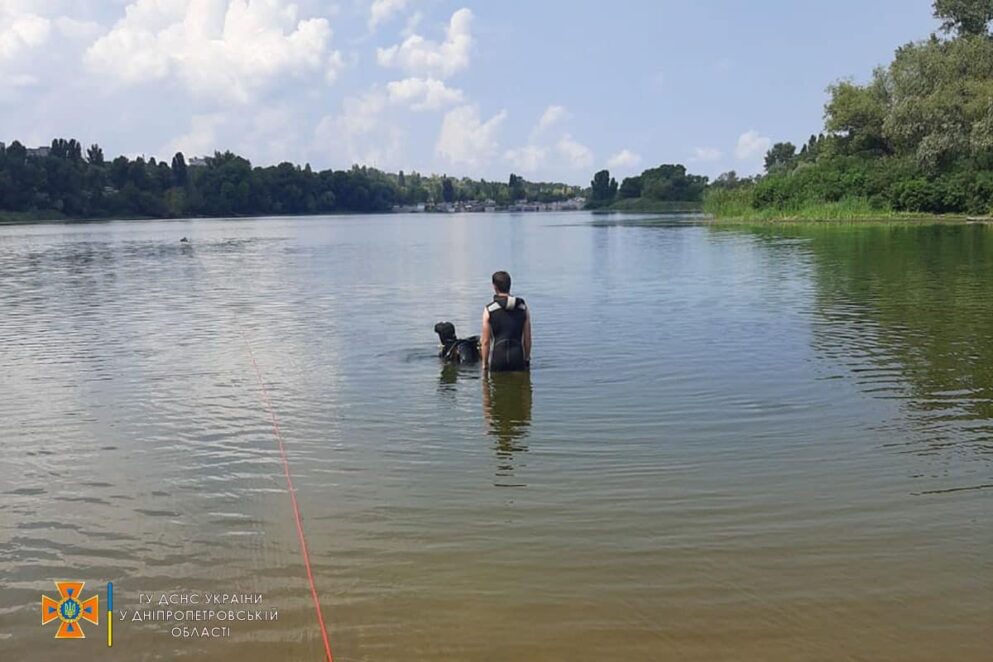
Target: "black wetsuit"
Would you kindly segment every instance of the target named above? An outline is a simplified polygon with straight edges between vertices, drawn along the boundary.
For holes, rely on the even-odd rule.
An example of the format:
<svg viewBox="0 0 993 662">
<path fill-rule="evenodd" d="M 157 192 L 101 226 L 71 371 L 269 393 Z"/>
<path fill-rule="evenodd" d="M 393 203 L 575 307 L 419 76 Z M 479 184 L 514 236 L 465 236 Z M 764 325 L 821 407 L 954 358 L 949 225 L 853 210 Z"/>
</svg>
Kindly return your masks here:
<svg viewBox="0 0 993 662">
<path fill-rule="evenodd" d="M 492 334 L 490 368 L 494 371 L 519 371 L 528 369 L 523 346 L 523 334 L 528 315 L 525 299 L 511 296 L 494 296 L 494 301 L 487 306 Z"/>
</svg>

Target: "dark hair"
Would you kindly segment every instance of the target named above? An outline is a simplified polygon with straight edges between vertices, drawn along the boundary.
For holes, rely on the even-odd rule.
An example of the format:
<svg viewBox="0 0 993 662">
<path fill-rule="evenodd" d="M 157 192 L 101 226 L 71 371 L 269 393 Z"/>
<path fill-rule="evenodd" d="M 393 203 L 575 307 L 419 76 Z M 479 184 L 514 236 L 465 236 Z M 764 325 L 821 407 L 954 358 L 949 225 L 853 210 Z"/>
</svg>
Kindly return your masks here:
<svg viewBox="0 0 993 662">
<path fill-rule="evenodd" d="M 492 276 L 492 282 L 499 293 L 506 294 L 510 292 L 511 286 L 511 275 L 505 271 L 497 271 Z"/>
</svg>

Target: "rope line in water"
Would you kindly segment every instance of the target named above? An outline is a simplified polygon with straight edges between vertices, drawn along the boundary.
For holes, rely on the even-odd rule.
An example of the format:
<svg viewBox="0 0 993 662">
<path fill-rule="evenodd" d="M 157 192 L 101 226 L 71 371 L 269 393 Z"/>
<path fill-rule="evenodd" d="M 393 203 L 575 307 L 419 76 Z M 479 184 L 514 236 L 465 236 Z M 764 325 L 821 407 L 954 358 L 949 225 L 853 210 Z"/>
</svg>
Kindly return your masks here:
<svg viewBox="0 0 993 662">
<path fill-rule="evenodd" d="M 246 347 L 259 384 L 262 403 L 270 417 L 274 434 L 277 440 L 293 511 L 303 560 L 320 629 L 327 662 L 333 662 L 333 656 L 312 571 L 309 554 L 294 486 L 284 443 L 276 413 L 272 406 L 266 386 L 250 343 L 243 331 L 239 329 Z"/>
</svg>

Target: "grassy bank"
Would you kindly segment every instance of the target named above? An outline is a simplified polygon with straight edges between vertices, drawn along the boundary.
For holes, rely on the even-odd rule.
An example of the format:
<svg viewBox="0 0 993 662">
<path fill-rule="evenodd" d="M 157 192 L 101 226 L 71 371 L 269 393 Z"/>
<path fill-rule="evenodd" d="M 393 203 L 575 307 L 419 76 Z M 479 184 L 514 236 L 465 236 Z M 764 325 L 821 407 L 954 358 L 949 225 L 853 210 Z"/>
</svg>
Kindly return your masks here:
<svg viewBox="0 0 993 662">
<path fill-rule="evenodd" d="M 966 215 L 931 214 L 914 212 L 900 212 L 873 204 L 866 198 L 852 197 L 833 202 L 813 201 L 780 207 L 756 207 L 753 202 L 752 191 L 749 186 L 735 189 L 709 191 L 704 201 L 703 210 L 717 220 L 734 221 L 860 221 L 900 220 L 923 221 L 929 220 L 960 221 L 968 220 Z"/>
</svg>

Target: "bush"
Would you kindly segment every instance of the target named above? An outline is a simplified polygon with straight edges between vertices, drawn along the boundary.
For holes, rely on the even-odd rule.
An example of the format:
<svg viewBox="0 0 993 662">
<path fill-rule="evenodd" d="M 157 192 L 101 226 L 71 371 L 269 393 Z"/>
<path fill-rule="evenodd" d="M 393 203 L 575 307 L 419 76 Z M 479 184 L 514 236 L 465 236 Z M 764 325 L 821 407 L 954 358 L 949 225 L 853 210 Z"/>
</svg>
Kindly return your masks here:
<svg viewBox="0 0 993 662">
<path fill-rule="evenodd" d="M 753 211 L 769 210 L 784 215 L 794 215 L 804 209 L 821 208 L 839 203 L 841 208 L 852 209 L 851 200 L 858 200 L 860 208 L 921 213 L 987 213 L 993 204 L 993 172 L 980 170 L 970 163 L 959 164 L 958 169 L 930 178 L 911 161 L 894 157 L 870 159 L 846 156 L 834 156 L 811 163 L 805 163 L 791 172 L 781 172 L 765 176 L 751 186 L 748 201 Z M 727 198 L 708 194 L 711 204 L 723 208 L 728 202 Z"/>
<path fill-rule="evenodd" d="M 902 211 L 909 211 L 913 212 L 930 211 L 935 202 L 935 194 L 929 182 L 923 179 L 914 179 L 897 184 L 892 197 L 895 209 Z"/>
<path fill-rule="evenodd" d="M 753 215 L 753 198 L 754 186 L 742 186 L 734 188 L 709 188 L 704 197 L 704 211 L 717 217 L 730 218 L 743 218 Z"/>
</svg>

